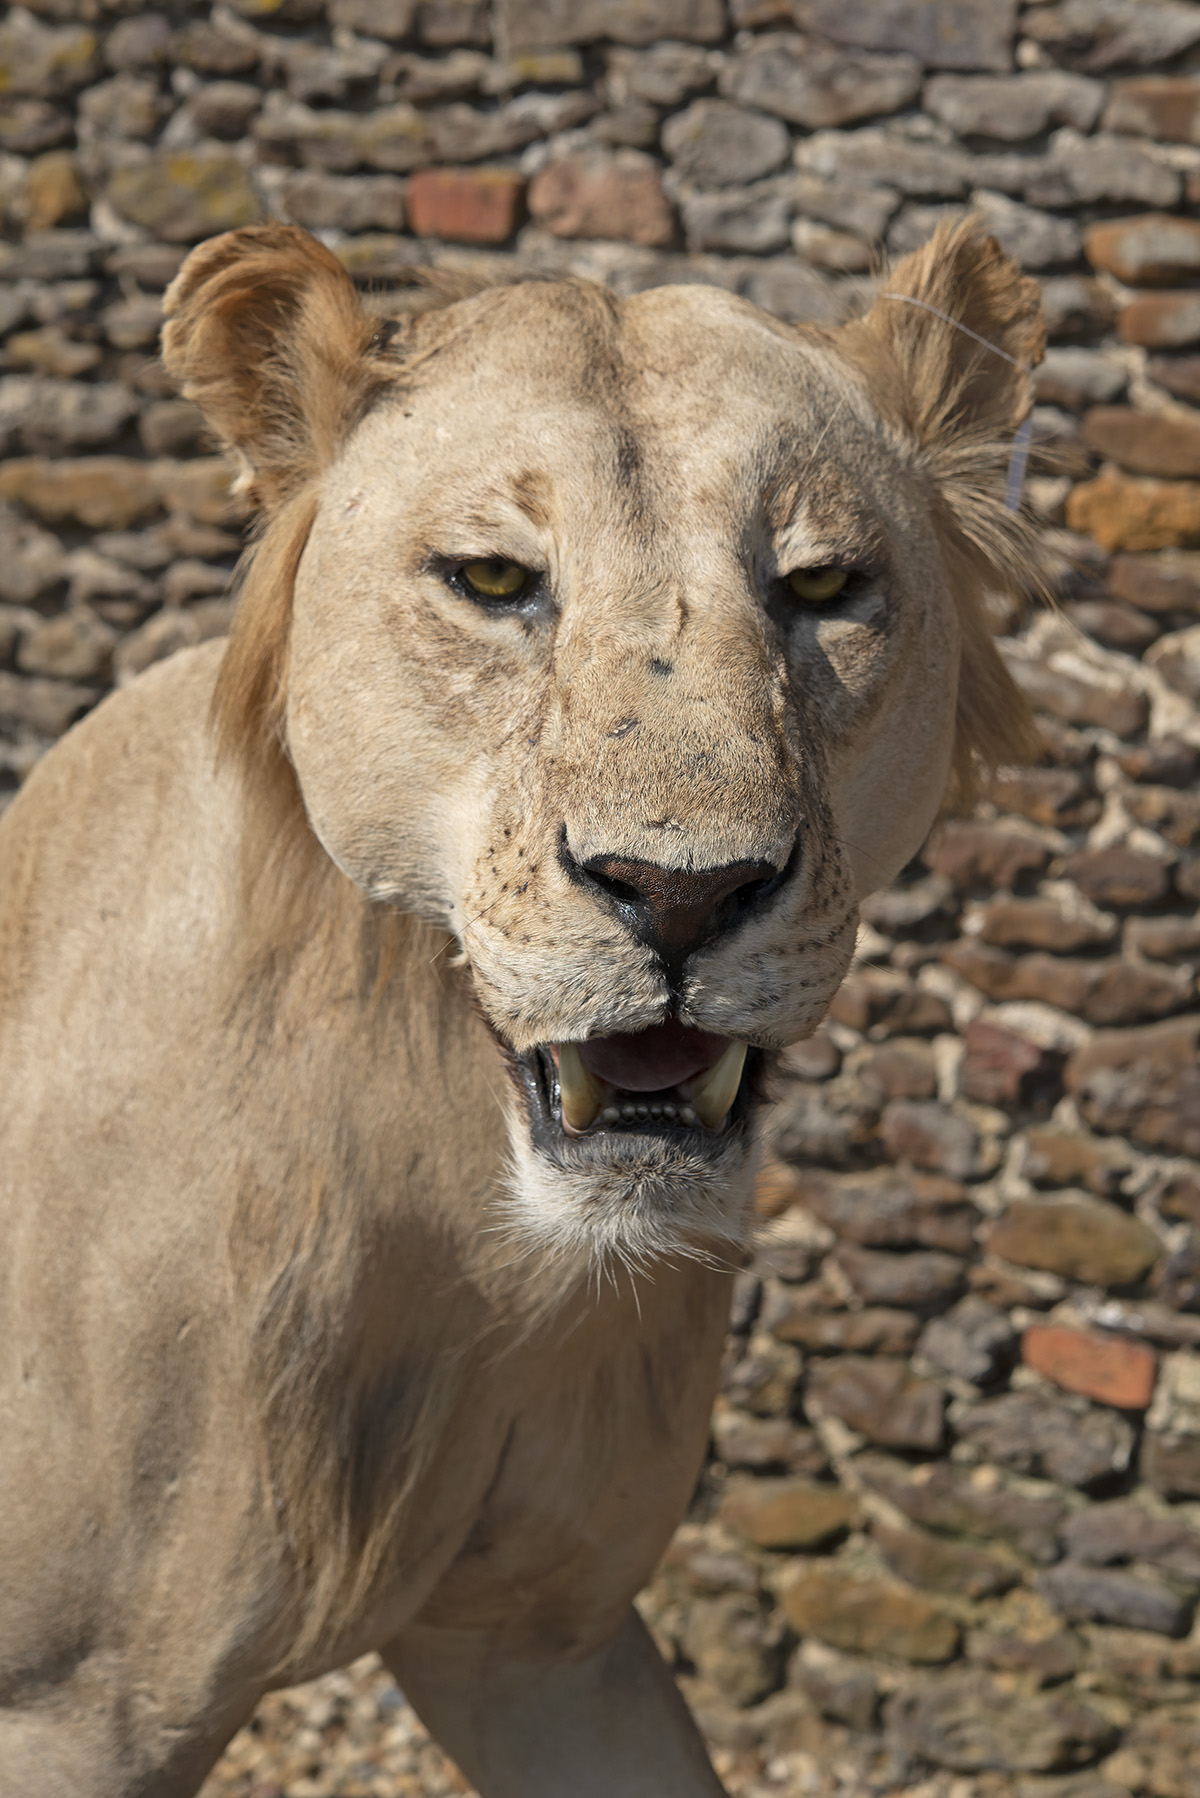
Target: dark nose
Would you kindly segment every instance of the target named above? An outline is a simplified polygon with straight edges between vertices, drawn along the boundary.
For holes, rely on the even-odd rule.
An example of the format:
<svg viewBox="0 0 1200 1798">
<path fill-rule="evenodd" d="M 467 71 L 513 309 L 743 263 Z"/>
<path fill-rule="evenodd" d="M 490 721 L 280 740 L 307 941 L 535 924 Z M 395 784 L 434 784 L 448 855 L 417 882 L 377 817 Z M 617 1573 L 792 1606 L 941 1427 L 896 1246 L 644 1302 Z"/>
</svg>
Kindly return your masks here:
<svg viewBox="0 0 1200 1798">
<path fill-rule="evenodd" d="M 679 962 L 705 943 L 735 926 L 753 901 L 763 898 L 781 882 L 784 874 L 771 863 L 743 860 L 714 869 L 695 871 L 665 868 L 649 862 L 617 856 L 602 856 L 573 866 L 575 877 L 605 897 L 636 935 L 656 950 L 668 962 Z"/>
</svg>

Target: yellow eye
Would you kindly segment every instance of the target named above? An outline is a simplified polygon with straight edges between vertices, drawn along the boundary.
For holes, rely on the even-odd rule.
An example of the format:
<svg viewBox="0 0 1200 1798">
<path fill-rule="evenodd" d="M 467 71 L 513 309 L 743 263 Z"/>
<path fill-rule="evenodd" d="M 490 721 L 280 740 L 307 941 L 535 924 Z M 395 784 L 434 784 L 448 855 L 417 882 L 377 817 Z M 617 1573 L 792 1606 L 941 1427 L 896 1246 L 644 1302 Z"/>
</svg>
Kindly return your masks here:
<svg viewBox="0 0 1200 1798">
<path fill-rule="evenodd" d="M 476 560 L 464 564 L 460 570 L 462 578 L 474 593 L 489 599 L 512 599 L 521 593 L 529 581 L 529 571 L 520 565 L 504 559 L 494 558 Z"/>
<path fill-rule="evenodd" d="M 844 590 L 849 578 L 848 572 L 831 565 L 809 569 L 797 569 L 787 576 L 789 590 L 798 598 L 809 604 L 816 605 L 827 603 L 837 597 Z"/>
</svg>

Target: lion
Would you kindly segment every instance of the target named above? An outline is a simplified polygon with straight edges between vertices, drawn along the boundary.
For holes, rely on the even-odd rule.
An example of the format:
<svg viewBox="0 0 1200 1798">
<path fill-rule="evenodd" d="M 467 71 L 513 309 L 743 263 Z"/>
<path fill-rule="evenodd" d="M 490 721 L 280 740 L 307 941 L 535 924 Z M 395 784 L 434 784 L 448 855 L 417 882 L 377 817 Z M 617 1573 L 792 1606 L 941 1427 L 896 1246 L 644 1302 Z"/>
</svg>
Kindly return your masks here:
<svg viewBox="0 0 1200 1798">
<path fill-rule="evenodd" d="M 976 768 L 1021 752 L 1027 719 L 989 633 L 985 589 L 1025 578 L 1030 530 L 1003 507 L 1003 469 L 1043 343 L 1036 286 L 970 222 L 900 262 L 867 312 L 836 329 L 793 328 L 722 290 L 677 285 L 621 298 L 580 280 L 532 279 L 371 313 L 330 251 L 298 229 L 271 223 L 219 236 L 191 252 L 166 297 L 165 364 L 230 451 L 258 517 L 230 639 L 177 654 L 99 705 L 31 773 L 0 831 L 0 1196 L 3 1220 L 0 1493 L 0 1765 L 6 1798 L 180 1798 L 193 1792 L 262 1695 L 375 1650 L 483 1798 L 702 1798 L 723 1789 L 633 1602 L 685 1510 L 702 1461 L 772 1054 L 817 1027 L 851 960 L 859 900 L 899 871 Z"/>
</svg>

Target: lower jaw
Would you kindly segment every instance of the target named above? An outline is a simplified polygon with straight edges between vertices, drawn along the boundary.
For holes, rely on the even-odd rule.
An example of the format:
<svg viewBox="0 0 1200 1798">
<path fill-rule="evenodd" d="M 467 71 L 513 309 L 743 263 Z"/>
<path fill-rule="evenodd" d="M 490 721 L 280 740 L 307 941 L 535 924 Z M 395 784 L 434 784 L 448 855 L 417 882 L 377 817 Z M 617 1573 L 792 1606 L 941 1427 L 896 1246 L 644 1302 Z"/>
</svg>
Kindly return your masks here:
<svg viewBox="0 0 1200 1798">
<path fill-rule="evenodd" d="M 694 1166 L 701 1160 L 717 1165 L 741 1150 L 761 1100 L 765 1058 L 763 1051 L 750 1048 L 734 1102 L 719 1127 L 707 1129 L 677 1091 L 614 1094 L 593 1127 L 584 1134 L 571 1133 L 563 1126 L 556 1071 L 549 1052 L 538 1048 L 519 1055 L 506 1048 L 506 1058 L 523 1097 L 534 1148 L 567 1169 L 625 1165 L 651 1155 L 660 1165 L 675 1157 Z"/>
</svg>

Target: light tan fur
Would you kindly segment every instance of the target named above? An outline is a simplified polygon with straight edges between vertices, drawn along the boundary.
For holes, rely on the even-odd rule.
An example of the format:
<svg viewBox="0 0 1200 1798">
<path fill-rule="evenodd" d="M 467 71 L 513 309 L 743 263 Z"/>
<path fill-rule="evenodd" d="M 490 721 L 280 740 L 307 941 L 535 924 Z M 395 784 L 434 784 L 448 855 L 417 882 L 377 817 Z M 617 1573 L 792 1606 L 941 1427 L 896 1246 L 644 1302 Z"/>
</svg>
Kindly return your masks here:
<svg viewBox="0 0 1200 1798">
<path fill-rule="evenodd" d="M 728 1302 L 729 1253 L 745 1234 L 755 1132 L 731 1127 L 704 1155 L 649 1135 L 612 1150 L 539 1144 L 507 1061 L 534 1046 L 644 1030 L 666 1017 L 770 1051 L 813 1030 L 846 970 L 861 898 L 917 850 L 950 785 L 1021 744 L 1025 716 L 985 628 L 981 586 L 1024 574 L 1027 530 L 1001 510 L 1007 441 L 1031 402 L 1027 375 L 919 308 L 886 298 L 842 331 L 792 330 L 717 290 L 674 288 L 618 300 L 582 282 L 531 282 L 455 298 L 389 324 L 366 316 L 334 257 L 301 232 L 270 224 L 194 250 L 167 297 L 166 362 L 230 447 L 262 515 L 230 641 L 178 655 L 103 704 L 35 770 L 0 829 L 0 1780 L 6 1798 L 185 1798 L 264 1692 L 376 1647 L 484 1798 L 700 1798 L 721 1788 L 632 1604 L 684 1509 L 701 1460 Z M 747 861 L 790 870 L 768 904 L 688 957 L 672 991 L 657 958 L 568 869 L 603 854 L 689 871 Z M 1041 353 L 1035 289 L 970 226 L 944 230 L 887 283 L 958 318 L 1027 368 Z M 519 615 L 473 604 L 453 570 L 473 557 L 507 557 L 539 573 L 542 601 Z M 841 557 L 865 567 L 848 603 L 822 615 L 787 600 L 782 576 Z"/>
</svg>

